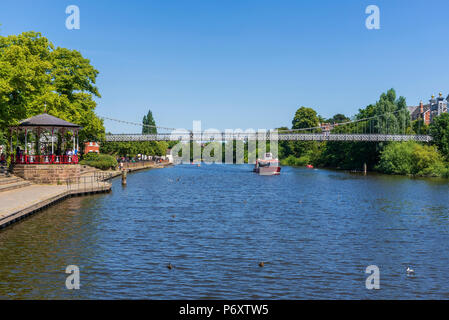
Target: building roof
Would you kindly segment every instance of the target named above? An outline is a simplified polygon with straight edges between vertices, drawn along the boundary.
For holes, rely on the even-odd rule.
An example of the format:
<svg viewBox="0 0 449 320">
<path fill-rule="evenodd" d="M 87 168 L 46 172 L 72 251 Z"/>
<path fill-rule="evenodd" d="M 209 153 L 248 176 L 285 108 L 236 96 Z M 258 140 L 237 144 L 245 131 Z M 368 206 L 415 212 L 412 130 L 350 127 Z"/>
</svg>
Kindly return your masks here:
<svg viewBox="0 0 449 320">
<path fill-rule="evenodd" d="M 81 128 L 81 126 L 77 125 L 47 114 L 43 113 L 44 114 L 37 115 L 33 117 L 23 120 L 19 123 L 18 127 L 56 127 L 77 128 Z"/>
<path fill-rule="evenodd" d="M 420 114 L 420 105 L 416 106 L 409 106 L 408 109 L 410 113 L 412 120 L 414 120 L 418 118 Z M 423 112 L 425 113 L 430 110 L 430 104 L 427 104 L 423 105 Z"/>
</svg>

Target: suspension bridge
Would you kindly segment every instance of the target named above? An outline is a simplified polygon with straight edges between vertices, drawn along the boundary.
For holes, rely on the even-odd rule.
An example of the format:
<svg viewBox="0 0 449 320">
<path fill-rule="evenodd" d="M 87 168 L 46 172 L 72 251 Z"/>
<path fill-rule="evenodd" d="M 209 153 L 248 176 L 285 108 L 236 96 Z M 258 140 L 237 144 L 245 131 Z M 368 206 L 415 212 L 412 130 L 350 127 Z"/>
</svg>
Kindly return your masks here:
<svg viewBox="0 0 449 320">
<path fill-rule="evenodd" d="M 112 134 L 106 135 L 106 142 L 126 142 L 149 141 L 188 141 L 188 140 L 201 142 L 208 141 L 222 141 L 245 140 L 268 140 L 291 141 L 359 141 L 372 142 L 395 141 L 409 141 L 430 142 L 432 138 L 427 135 L 400 135 L 378 134 L 355 134 L 311 133 L 290 133 L 286 134 L 282 133 L 267 132 L 266 134 L 256 133 L 208 133 L 204 134 L 200 133 L 187 133 L 183 134 L 176 133 L 146 134 Z"/>
<path fill-rule="evenodd" d="M 197 141 L 197 142 L 242 140 L 247 141 L 253 140 L 304 141 L 350 141 L 373 142 L 406 141 L 429 142 L 433 139 L 431 136 L 424 134 L 414 134 L 410 128 L 410 118 L 407 108 L 389 113 L 368 118 L 352 120 L 346 122 L 330 124 L 328 123 L 315 127 L 298 129 L 253 130 L 226 130 L 222 132 L 209 130 L 198 132 L 189 130 L 158 126 L 145 125 L 141 123 L 132 122 L 101 116 L 103 120 L 111 121 L 134 126 L 155 128 L 159 131 L 165 131 L 154 134 L 106 134 L 106 141 L 111 142 L 165 141 Z M 420 127 L 417 132 L 421 132 Z"/>
</svg>

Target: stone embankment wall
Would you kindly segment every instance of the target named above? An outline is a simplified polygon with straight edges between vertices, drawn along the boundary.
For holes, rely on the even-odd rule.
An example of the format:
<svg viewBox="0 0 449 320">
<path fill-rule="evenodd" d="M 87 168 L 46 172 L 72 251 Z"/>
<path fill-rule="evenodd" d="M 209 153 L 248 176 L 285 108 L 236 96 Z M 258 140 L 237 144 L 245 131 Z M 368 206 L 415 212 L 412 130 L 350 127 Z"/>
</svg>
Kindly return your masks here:
<svg viewBox="0 0 449 320">
<path fill-rule="evenodd" d="M 38 184 L 65 184 L 68 179 L 74 180 L 79 179 L 80 175 L 80 165 L 58 165 L 54 164 L 50 165 L 28 165 L 15 165 L 13 171 L 14 174 L 24 179 L 32 182 Z"/>
</svg>

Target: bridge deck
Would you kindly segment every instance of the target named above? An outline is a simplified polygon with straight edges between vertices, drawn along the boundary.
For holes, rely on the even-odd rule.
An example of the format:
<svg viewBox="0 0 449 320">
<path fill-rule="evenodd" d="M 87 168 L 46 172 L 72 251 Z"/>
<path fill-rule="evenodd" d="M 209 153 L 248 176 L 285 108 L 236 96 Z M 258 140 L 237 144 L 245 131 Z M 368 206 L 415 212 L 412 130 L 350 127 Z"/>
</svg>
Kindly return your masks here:
<svg viewBox="0 0 449 320">
<path fill-rule="evenodd" d="M 246 140 L 303 141 L 365 141 L 369 142 L 396 141 L 408 141 L 429 142 L 433 139 L 427 135 L 401 135 L 379 134 L 354 134 L 314 133 L 282 133 L 278 134 L 272 133 L 211 133 L 195 134 L 183 133 L 179 134 L 175 133 L 168 134 L 162 133 L 160 134 L 150 134 L 146 135 L 138 134 L 112 134 L 106 136 L 106 141 L 110 142 L 129 141 L 191 141 L 223 141 Z"/>
</svg>

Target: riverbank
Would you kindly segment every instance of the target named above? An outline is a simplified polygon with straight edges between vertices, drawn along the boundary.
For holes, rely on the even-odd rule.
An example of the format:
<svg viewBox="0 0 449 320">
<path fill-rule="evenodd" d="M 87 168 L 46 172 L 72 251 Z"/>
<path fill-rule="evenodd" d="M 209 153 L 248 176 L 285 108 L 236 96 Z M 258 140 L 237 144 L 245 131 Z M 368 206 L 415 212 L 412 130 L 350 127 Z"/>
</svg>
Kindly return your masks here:
<svg viewBox="0 0 449 320">
<path fill-rule="evenodd" d="M 40 185 L 36 184 L 27 186 L 23 188 L 0 192 L 0 201 L 1 205 L 0 214 L 0 230 L 58 202 L 74 196 L 80 196 L 98 193 L 106 193 L 111 191 L 111 184 L 108 180 L 121 175 L 122 171 L 118 170 L 103 171 L 93 168 L 85 168 L 85 172 L 81 174 L 80 180 L 74 183 L 68 183 L 64 185 Z M 123 168 L 128 172 L 134 172 L 147 169 L 152 169 L 163 168 L 171 164 L 165 163 L 157 164 L 155 163 L 130 163 Z M 99 173 L 104 174 L 99 177 Z"/>
<path fill-rule="evenodd" d="M 430 177 L 449 178 L 449 163 L 440 155 L 435 147 L 422 145 L 414 142 L 404 142 L 400 143 L 391 143 L 380 152 L 379 160 L 371 163 L 365 162 L 359 159 L 353 162 L 351 158 L 338 161 L 330 160 L 328 156 L 319 153 L 313 156 L 306 155 L 298 158 L 292 155 L 285 158 L 281 159 L 281 166 L 304 167 L 307 165 L 312 165 L 317 168 L 351 171 L 360 171 L 364 172 L 366 167 L 368 171 L 390 175 L 395 175 L 413 177 Z"/>
<path fill-rule="evenodd" d="M 449 182 L 449 173 L 445 172 L 442 174 L 436 175 L 438 174 L 430 174 L 426 175 L 422 174 L 398 173 L 392 173 L 384 172 L 377 170 L 367 170 L 366 174 L 374 174 L 390 176 L 408 177 L 409 178 L 437 179 L 444 180 Z M 333 167 L 313 166 L 312 169 L 321 169 L 334 171 L 338 171 L 352 173 L 356 173 L 365 174 L 363 168 L 359 169 L 350 169 L 337 167 Z M 280 162 L 282 167 L 302 168 L 306 169 L 308 167 L 302 164 L 300 165 L 294 165 Z"/>
</svg>

